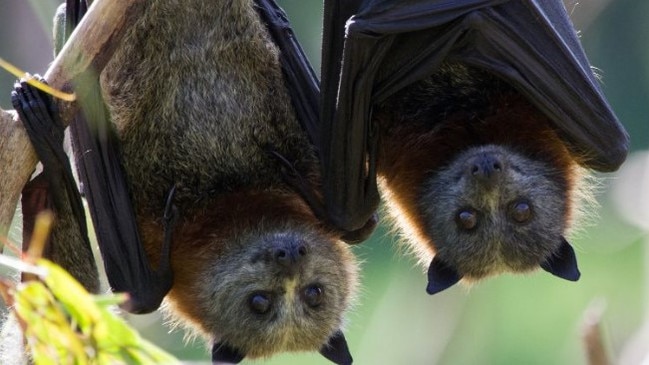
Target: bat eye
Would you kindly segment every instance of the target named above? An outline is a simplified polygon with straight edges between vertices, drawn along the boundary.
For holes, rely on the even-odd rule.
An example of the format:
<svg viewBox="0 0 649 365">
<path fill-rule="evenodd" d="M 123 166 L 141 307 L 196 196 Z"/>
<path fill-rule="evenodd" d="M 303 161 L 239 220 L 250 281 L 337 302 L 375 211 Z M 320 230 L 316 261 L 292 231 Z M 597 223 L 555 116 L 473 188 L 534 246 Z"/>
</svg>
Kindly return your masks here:
<svg viewBox="0 0 649 365">
<path fill-rule="evenodd" d="M 456 223 L 458 227 L 464 230 L 470 230 L 474 228 L 477 224 L 477 212 L 473 209 L 467 208 L 459 211 L 456 216 Z"/>
<path fill-rule="evenodd" d="M 528 221 L 532 215 L 532 211 L 530 205 L 525 201 L 519 201 L 514 203 L 511 209 L 510 213 L 513 220 L 519 223 L 523 223 Z"/>
<path fill-rule="evenodd" d="M 250 309 L 254 312 L 258 314 L 263 314 L 267 313 L 270 309 L 271 305 L 271 298 L 270 294 L 262 292 L 258 292 L 260 293 L 255 293 L 251 295 L 249 299 L 249 303 Z"/>
<path fill-rule="evenodd" d="M 302 296 L 303 301 L 310 307 L 313 308 L 318 307 L 322 303 L 324 295 L 322 294 L 324 293 L 323 288 L 319 285 L 315 284 L 309 286 L 303 291 Z"/>
</svg>

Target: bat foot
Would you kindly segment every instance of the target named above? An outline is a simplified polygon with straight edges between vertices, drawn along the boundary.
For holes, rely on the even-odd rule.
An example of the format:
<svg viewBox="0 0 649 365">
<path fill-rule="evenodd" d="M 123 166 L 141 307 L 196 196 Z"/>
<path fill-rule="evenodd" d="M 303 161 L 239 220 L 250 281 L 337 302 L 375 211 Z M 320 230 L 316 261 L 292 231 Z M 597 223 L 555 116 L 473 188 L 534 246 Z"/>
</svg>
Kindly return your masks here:
<svg viewBox="0 0 649 365">
<path fill-rule="evenodd" d="M 11 94 L 11 100 L 14 108 L 19 115 L 22 122 L 35 149 L 42 149 L 44 153 L 38 153 L 40 155 L 48 156 L 55 155 L 53 151 L 54 146 L 62 146 L 64 134 L 64 127 L 59 115 L 57 108 L 50 95 L 29 84 L 27 79 L 22 79 L 14 85 L 14 89 Z M 41 82 L 46 83 L 42 77 L 36 75 L 32 77 L 37 79 Z"/>
</svg>

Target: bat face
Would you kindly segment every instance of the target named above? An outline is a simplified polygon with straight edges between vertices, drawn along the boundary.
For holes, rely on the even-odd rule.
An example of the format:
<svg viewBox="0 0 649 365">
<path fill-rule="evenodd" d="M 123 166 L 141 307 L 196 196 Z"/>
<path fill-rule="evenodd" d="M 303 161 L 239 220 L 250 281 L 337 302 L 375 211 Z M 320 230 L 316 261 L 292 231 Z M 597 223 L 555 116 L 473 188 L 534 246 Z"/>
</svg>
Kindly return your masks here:
<svg viewBox="0 0 649 365">
<path fill-rule="evenodd" d="M 319 227 L 316 220 L 305 211 L 292 211 L 300 197 L 283 196 L 275 202 L 263 195 L 257 203 L 263 205 L 263 209 L 241 207 L 242 211 L 235 210 L 219 216 L 209 215 L 200 227 L 215 226 L 212 232 L 193 237 L 189 225 L 180 228 L 181 245 L 192 246 L 192 250 L 175 250 L 171 257 L 174 270 L 174 285 L 168 297 L 171 314 L 200 332 L 205 337 L 216 344 L 225 345 L 248 358 L 262 357 L 285 351 L 319 351 L 342 326 L 344 315 L 352 303 L 357 284 L 357 264 L 348 246 Z M 253 212 L 260 213 L 283 211 L 282 215 L 255 217 Z M 220 208 L 231 203 L 225 201 Z"/>
<path fill-rule="evenodd" d="M 435 242 L 436 257 L 456 269 L 463 277 L 476 279 L 505 271 L 528 271 L 534 269 L 559 247 L 565 226 L 566 204 L 564 187 L 550 177 L 561 173 L 547 164 L 528 158 L 502 146 L 487 145 L 468 149 L 456 158 L 447 166 L 433 173 L 427 180 L 423 189 L 421 210 L 431 239 Z"/>
<path fill-rule="evenodd" d="M 429 279 L 434 272 L 443 272 L 443 285 L 428 291 L 437 292 L 462 279 L 477 279 L 503 272 L 522 272 L 541 267 L 559 276 L 573 280 L 578 277 L 574 255 L 559 255 L 567 259 L 572 275 L 562 275 L 547 269 L 546 262 L 555 258 L 563 249 L 573 252 L 563 237 L 572 219 L 580 179 L 577 158 L 568 151 L 548 119 L 515 90 L 504 82 L 485 72 L 458 64 L 445 64 L 430 77 L 405 89 L 378 107 L 376 120 L 381 127 L 377 167 L 382 195 L 389 212 L 423 262 L 430 264 Z"/>
<path fill-rule="evenodd" d="M 219 334 L 221 341 L 241 350 L 252 358 L 269 355 L 278 351 L 317 351 L 325 344 L 331 335 L 340 328 L 355 281 L 355 270 L 351 264 L 353 260 L 343 243 L 330 240 L 313 232 L 299 231 L 293 229 L 278 231 L 273 230 L 261 236 L 249 237 L 246 249 L 225 256 L 219 261 L 231 264 L 215 265 L 211 274 L 216 279 L 211 286 L 204 288 L 204 293 L 214 299 L 206 309 L 210 317 L 214 318 L 212 331 Z M 350 265 L 342 266 L 339 262 L 345 262 Z"/>
</svg>

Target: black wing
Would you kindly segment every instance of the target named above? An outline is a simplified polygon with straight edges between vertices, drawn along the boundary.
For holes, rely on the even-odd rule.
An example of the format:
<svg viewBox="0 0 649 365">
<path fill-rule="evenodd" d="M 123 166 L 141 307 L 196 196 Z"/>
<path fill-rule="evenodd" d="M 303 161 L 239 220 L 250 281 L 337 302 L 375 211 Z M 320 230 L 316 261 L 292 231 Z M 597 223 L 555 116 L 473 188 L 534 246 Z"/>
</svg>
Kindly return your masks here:
<svg viewBox="0 0 649 365">
<path fill-rule="evenodd" d="M 109 283 L 115 292 L 129 292 L 129 300 L 124 308 L 135 313 L 144 313 L 156 310 L 171 287 L 172 277 L 169 262 L 169 243 L 166 239 L 160 264 L 155 271 L 149 263 L 139 236 L 126 178 L 121 164 L 118 141 L 112 130 L 110 118 L 102 98 L 97 74 L 88 73 L 73 81 L 82 112 L 71 125 L 71 133 L 77 166 L 93 222 Z M 75 0 L 67 0 L 66 5 L 66 34 L 70 33 L 83 16 L 86 8 L 85 1 Z"/>
<path fill-rule="evenodd" d="M 285 13 L 273 0 L 255 0 L 257 11 L 268 30 L 274 42 L 280 50 L 280 60 L 283 73 L 289 93 L 299 121 L 311 140 L 315 144 L 319 135 L 319 81 L 304 52 L 296 38 Z"/>
<path fill-rule="evenodd" d="M 287 17 L 283 10 L 272 0 L 255 0 L 258 13 L 266 26 L 274 42 L 280 50 L 280 61 L 286 85 L 299 121 L 303 129 L 308 135 L 313 145 L 317 147 L 320 140 L 321 129 L 319 107 L 320 92 L 318 79 L 294 34 Z M 292 167 L 287 161 L 280 156 L 273 154 L 286 168 L 285 176 L 288 183 L 293 186 L 309 205 L 317 217 L 325 223 L 341 231 L 343 240 L 350 243 L 358 243 L 369 237 L 377 225 L 378 219 L 376 215 L 372 215 L 359 226 L 351 230 L 344 229 L 330 219 L 318 195 Z"/>
<path fill-rule="evenodd" d="M 412 83 L 431 75 L 443 61 L 459 62 L 489 71 L 505 80 L 525 96 L 554 123 L 569 149 L 578 156 L 586 157 L 584 166 L 601 171 L 614 171 L 625 159 L 628 147 L 628 136 L 606 101 L 581 47 L 561 0 L 474 0 L 452 1 L 426 0 L 325 0 L 325 7 L 322 79 L 322 121 L 320 147 L 324 176 L 324 191 L 328 214 L 340 227 L 350 230 L 358 228 L 369 218 L 379 201 L 374 173 L 376 140 L 371 122 L 372 106 Z"/>
</svg>

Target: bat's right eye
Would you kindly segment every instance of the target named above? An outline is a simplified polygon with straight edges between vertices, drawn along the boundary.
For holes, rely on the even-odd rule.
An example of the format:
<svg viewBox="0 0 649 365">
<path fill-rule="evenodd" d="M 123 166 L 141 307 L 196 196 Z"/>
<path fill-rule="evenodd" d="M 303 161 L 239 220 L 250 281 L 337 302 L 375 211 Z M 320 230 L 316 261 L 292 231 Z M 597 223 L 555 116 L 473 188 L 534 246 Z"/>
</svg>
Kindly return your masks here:
<svg viewBox="0 0 649 365">
<path fill-rule="evenodd" d="M 302 297 L 305 303 L 311 308 L 315 308 L 321 305 L 324 296 L 323 289 L 319 284 L 315 284 L 305 288 L 302 294 Z"/>
<path fill-rule="evenodd" d="M 272 303 L 272 299 L 270 294 L 263 292 L 259 292 L 251 295 L 249 299 L 249 306 L 252 311 L 258 314 L 263 314 L 267 313 L 270 309 Z"/>
<path fill-rule="evenodd" d="M 511 205 L 510 211 L 510 215 L 516 222 L 520 223 L 524 223 L 530 220 L 532 216 L 532 210 L 529 203 L 526 201 L 522 200 Z"/>
<path fill-rule="evenodd" d="M 458 227 L 464 230 L 470 230 L 476 227 L 478 219 L 477 213 L 474 209 L 466 208 L 459 211 L 455 217 L 456 223 Z"/>
</svg>

